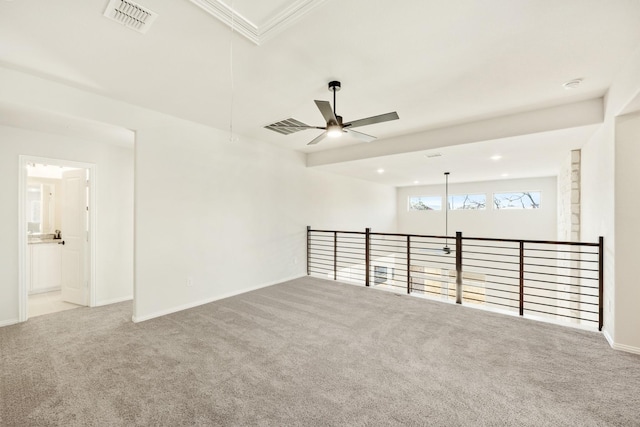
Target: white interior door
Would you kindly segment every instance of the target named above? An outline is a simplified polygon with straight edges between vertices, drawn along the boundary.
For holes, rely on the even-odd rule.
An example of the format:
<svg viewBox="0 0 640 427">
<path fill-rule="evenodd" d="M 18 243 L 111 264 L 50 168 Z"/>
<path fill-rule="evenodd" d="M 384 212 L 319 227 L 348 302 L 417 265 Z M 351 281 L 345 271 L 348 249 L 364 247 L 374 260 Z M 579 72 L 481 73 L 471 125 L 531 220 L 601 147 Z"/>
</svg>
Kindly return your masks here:
<svg viewBox="0 0 640 427">
<path fill-rule="evenodd" d="M 88 284 L 87 280 L 86 251 L 88 247 L 87 218 L 87 173 L 85 169 L 78 169 L 64 172 L 62 180 L 62 204 L 61 217 L 62 238 L 64 242 L 61 253 L 61 280 L 62 300 L 81 305 L 87 305 L 88 297 Z"/>
</svg>

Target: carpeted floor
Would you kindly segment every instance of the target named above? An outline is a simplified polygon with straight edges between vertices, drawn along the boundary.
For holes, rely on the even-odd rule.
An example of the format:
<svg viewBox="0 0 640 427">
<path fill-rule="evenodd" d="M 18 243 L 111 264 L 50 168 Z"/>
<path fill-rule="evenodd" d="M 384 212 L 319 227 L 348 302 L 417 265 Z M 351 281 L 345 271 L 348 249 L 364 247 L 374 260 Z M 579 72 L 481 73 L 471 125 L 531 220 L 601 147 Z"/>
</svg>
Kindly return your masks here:
<svg viewBox="0 0 640 427">
<path fill-rule="evenodd" d="M 180 426 L 184 425 L 357 426 L 416 425 L 459 426 L 640 426 L 640 356 L 613 351 L 599 334 L 312 278 L 302 278 L 138 324 L 132 324 L 130 302 L 94 309 L 83 308 L 35 318 L 23 324 L 0 328 L 0 425 L 5 426 Z"/>
</svg>

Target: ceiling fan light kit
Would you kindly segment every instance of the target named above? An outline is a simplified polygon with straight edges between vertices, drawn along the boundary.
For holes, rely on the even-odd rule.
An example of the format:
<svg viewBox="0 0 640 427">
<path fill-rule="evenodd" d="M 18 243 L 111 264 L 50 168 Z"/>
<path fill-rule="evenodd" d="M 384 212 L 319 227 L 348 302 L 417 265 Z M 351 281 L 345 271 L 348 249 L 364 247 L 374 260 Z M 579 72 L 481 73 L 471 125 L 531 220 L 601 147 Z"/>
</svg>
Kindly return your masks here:
<svg viewBox="0 0 640 427">
<path fill-rule="evenodd" d="M 324 131 L 306 145 L 314 145 L 318 143 L 326 137 L 333 138 L 337 138 L 346 133 L 362 141 L 367 142 L 373 141 L 376 137 L 353 130 L 352 128 L 399 119 L 397 112 L 393 112 L 344 123 L 342 116 L 336 114 L 336 92 L 340 91 L 342 84 L 338 81 L 332 81 L 328 83 L 328 88 L 333 94 L 333 109 L 328 101 L 315 100 L 314 102 L 325 120 L 326 124 L 324 127 L 307 125 L 294 119 L 288 119 L 265 126 L 265 128 L 283 134 L 288 134 L 307 129 L 319 129 Z"/>
<path fill-rule="evenodd" d="M 334 125 L 328 125 L 327 128 L 327 136 L 331 138 L 336 138 L 341 136 L 343 132 L 342 128 L 338 125 Z"/>
</svg>

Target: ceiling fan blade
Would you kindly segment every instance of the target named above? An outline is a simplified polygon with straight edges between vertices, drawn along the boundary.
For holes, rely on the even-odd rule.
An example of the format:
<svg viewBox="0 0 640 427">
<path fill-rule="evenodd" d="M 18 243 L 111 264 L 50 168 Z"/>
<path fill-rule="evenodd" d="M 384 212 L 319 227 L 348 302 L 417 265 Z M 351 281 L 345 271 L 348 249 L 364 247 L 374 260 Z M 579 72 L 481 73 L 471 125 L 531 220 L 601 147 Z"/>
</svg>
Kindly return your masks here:
<svg viewBox="0 0 640 427">
<path fill-rule="evenodd" d="M 316 144 L 326 137 L 327 133 L 326 131 L 324 132 L 323 132 L 318 136 L 315 138 L 310 142 L 306 145 L 314 145 Z"/>
<path fill-rule="evenodd" d="M 350 135 L 362 141 L 366 142 L 370 142 L 376 139 L 376 137 L 346 128 L 342 129 Z"/>
<path fill-rule="evenodd" d="M 363 126 L 378 123 L 399 119 L 397 112 L 393 112 L 367 118 L 357 120 L 350 122 L 344 124 L 345 127 L 349 127 L 351 128 Z"/>
<path fill-rule="evenodd" d="M 323 101 L 315 100 L 316 105 L 325 119 L 326 122 L 329 123 L 338 124 L 338 120 L 334 113 L 330 103 L 327 101 Z"/>
</svg>

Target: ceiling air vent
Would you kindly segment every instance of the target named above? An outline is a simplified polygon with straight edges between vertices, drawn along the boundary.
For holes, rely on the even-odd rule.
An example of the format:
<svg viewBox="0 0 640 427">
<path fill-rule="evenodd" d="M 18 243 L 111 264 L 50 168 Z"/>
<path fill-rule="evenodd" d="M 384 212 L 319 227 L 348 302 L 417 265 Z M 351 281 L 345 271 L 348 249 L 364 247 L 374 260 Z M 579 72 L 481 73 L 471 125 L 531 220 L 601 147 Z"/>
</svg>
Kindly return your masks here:
<svg viewBox="0 0 640 427">
<path fill-rule="evenodd" d="M 141 33 L 146 33 L 151 25 L 158 15 L 152 11 L 133 2 L 128 0 L 110 0 L 104 13 L 104 16 L 121 24 L 127 27 L 135 30 Z"/>
<path fill-rule="evenodd" d="M 301 131 L 306 129 L 304 128 L 299 129 L 291 128 L 282 128 L 282 126 L 291 126 L 295 127 L 299 126 L 304 127 L 308 125 L 292 118 L 290 118 L 265 126 L 266 130 L 267 129 L 286 135 Z M 281 127 L 274 127 L 279 126 Z"/>
</svg>

